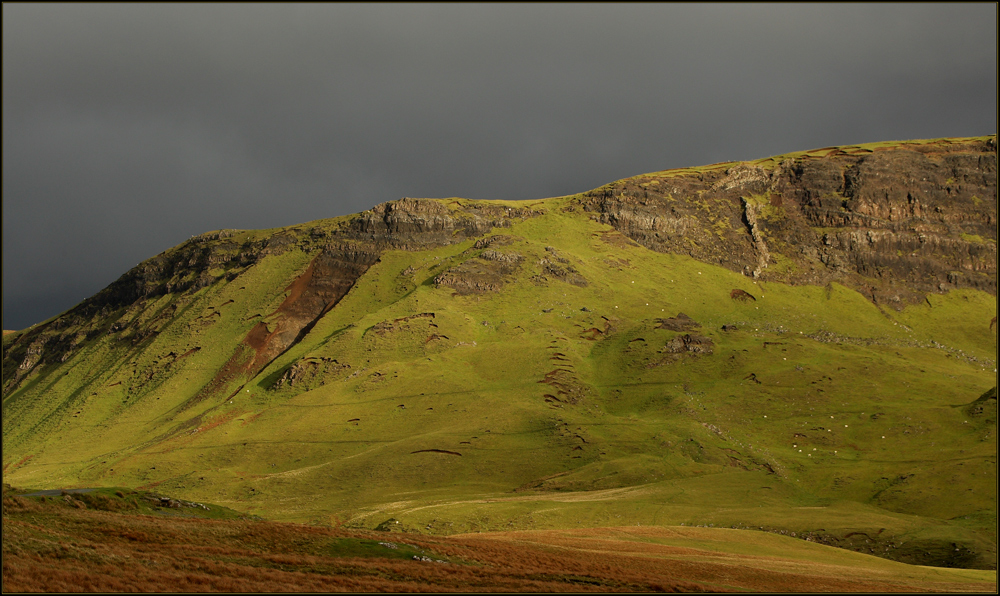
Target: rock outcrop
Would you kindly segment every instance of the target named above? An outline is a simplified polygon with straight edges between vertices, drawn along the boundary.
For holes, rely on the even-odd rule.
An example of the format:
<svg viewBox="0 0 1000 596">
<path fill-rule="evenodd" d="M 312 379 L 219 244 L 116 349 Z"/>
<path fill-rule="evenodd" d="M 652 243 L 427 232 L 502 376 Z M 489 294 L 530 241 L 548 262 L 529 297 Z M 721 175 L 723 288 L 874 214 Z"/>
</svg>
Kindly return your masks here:
<svg viewBox="0 0 1000 596">
<path fill-rule="evenodd" d="M 494 228 L 509 227 L 512 222 L 530 217 L 537 214 L 529 209 L 506 208 L 487 204 L 474 204 L 462 205 L 456 201 L 449 204 L 438 200 L 405 198 L 383 203 L 351 220 L 348 230 L 355 232 L 355 237 L 398 248 L 413 249 L 446 244 L 485 234 Z"/>
<path fill-rule="evenodd" d="M 860 291 L 877 303 L 899 307 L 921 300 L 928 293 L 970 287 L 995 294 L 997 281 L 997 177 L 996 136 L 983 138 L 888 144 L 872 147 L 830 148 L 806 152 L 785 159 L 739 164 L 726 164 L 636 176 L 584 194 L 580 203 L 597 220 L 609 224 L 633 240 L 655 251 L 680 253 L 769 281 L 823 285 L 833 280 Z"/>
</svg>

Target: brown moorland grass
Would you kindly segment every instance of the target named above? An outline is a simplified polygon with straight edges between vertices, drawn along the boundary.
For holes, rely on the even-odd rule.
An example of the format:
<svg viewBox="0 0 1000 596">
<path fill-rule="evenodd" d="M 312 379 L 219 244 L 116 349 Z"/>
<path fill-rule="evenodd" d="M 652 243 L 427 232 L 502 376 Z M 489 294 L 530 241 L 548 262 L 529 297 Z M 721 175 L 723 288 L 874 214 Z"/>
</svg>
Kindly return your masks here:
<svg viewBox="0 0 1000 596">
<path fill-rule="evenodd" d="M 996 591 L 996 581 L 969 581 L 969 570 L 943 570 L 910 566 L 811 544 L 829 557 L 777 555 L 773 542 L 779 537 L 735 530 L 730 548 L 715 528 L 606 528 L 473 534 L 444 537 L 398 533 L 366 532 L 244 519 L 214 520 L 96 510 L 73 496 L 49 499 L 8 496 L 3 499 L 3 592 L 113 591 L 250 592 L 390 591 L 397 592 L 442 591 L 803 591 L 904 592 L 921 591 Z M 753 533 L 760 546 L 735 540 Z M 740 552 L 740 544 L 759 554 Z"/>
<path fill-rule="evenodd" d="M 908 565 L 817 544 L 805 543 L 787 537 L 749 531 L 717 528 L 671 527 L 608 527 L 562 530 L 497 532 L 477 535 L 468 534 L 451 536 L 456 540 L 483 540 L 505 542 L 529 550 L 540 547 L 555 549 L 597 569 L 601 560 L 618 558 L 618 563 L 633 569 L 642 569 L 720 590 L 849 592 L 942 591 L 996 591 L 995 573 L 990 581 L 971 582 L 958 570 Z M 794 542 L 794 548 L 786 548 Z"/>
</svg>

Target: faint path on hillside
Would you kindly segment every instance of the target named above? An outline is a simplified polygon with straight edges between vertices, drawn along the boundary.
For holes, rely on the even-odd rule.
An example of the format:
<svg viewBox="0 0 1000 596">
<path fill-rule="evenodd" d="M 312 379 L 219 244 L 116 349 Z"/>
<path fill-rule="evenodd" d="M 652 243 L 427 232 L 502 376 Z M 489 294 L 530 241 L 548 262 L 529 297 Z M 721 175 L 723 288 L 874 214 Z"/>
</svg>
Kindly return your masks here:
<svg viewBox="0 0 1000 596">
<path fill-rule="evenodd" d="M 611 500 L 625 495 L 634 496 L 640 496 L 657 490 L 642 486 L 598 490 L 593 491 L 553 492 L 531 495 L 486 497 L 475 499 L 452 501 L 446 501 L 413 507 L 407 507 L 415 502 L 411 500 L 388 503 L 366 510 L 362 513 L 353 517 L 351 521 L 362 519 L 379 513 L 388 514 L 412 513 L 423 509 L 470 504 L 482 504 L 504 502 L 548 501 L 563 502 L 579 502 Z"/>
</svg>

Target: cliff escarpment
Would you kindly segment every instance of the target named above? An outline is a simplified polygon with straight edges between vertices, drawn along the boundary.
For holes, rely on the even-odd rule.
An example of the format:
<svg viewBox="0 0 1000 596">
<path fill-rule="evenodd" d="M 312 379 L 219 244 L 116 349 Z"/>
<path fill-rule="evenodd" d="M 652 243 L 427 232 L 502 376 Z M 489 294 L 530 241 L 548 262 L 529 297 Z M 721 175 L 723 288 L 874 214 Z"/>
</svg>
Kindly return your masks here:
<svg viewBox="0 0 1000 596">
<path fill-rule="evenodd" d="M 957 288 L 973 288 L 996 294 L 997 274 L 997 177 L 996 136 L 971 139 L 879 144 L 822 149 L 746 163 L 727 164 L 654 173 L 623 180 L 584 194 L 579 203 L 594 217 L 654 251 L 680 253 L 769 281 L 821 285 L 835 281 L 856 289 L 880 304 L 900 307 L 923 299 L 926 294 Z"/>
</svg>

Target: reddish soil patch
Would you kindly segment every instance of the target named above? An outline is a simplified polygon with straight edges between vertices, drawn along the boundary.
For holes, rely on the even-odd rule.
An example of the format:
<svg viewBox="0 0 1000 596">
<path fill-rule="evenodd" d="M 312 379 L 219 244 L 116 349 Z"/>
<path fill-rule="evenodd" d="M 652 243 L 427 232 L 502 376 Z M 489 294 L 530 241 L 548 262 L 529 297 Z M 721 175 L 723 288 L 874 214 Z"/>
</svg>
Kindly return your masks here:
<svg viewBox="0 0 1000 596">
<path fill-rule="evenodd" d="M 278 308 L 267 317 L 268 322 L 258 322 L 248 333 L 229 360 L 222 367 L 210 383 L 192 399 L 192 403 L 212 396 L 234 382 L 253 378 L 275 358 L 300 340 L 325 313 L 344 297 L 357 280 L 377 259 L 377 255 L 364 253 L 343 254 L 325 250 L 310 262 L 309 266 L 286 288 L 287 296 Z"/>
<path fill-rule="evenodd" d="M 201 348 L 196 346 L 196 347 L 190 349 L 178 357 L 177 360 L 180 360 L 196 353 L 201 350 Z"/>
</svg>

